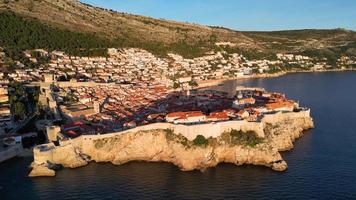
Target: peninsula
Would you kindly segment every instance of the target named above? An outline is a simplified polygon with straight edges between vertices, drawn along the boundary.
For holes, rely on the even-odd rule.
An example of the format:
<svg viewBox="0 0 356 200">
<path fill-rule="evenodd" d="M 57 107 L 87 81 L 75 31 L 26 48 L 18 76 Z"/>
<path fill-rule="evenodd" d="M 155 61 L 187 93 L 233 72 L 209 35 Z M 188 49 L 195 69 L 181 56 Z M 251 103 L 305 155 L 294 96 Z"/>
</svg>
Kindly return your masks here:
<svg viewBox="0 0 356 200">
<path fill-rule="evenodd" d="M 0 69 L 0 135 L 4 147 L 1 151 L 0 160 L 6 160 L 20 154 L 25 135 L 19 131 L 28 125 L 35 128 L 28 135 L 42 137 L 46 144 L 35 147 L 32 176 L 51 174 L 60 166 L 69 167 L 80 167 L 91 161 L 121 164 L 132 160 L 147 161 L 164 161 L 173 163 L 183 170 L 204 169 L 222 162 L 263 165 L 283 171 L 287 166 L 278 152 L 292 148 L 293 142 L 304 130 L 314 127 L 309 108 L 300 107 L 298 102 L 286 98 L 284 94 L 268 92 L 260 88 L 238 88 L 231 92 L 211 90 L 207 87 L 221 84 L 222 80 L 230 80 L 277 76 L 292 72 L 343 71 L 356 69 L 355 32 L 343 29 L 278 31 L 270 32 L 251 32 L 235 31 L 224 28 L 161 20 L 103 9 L 84 4 L 77 0 L 5 1 L 0 3 L 0 24 L 7 29 L 0 30 Z M 29 143 L 42 143 L 37 141 Z"/>
<path fill-rule="evenodd" d="M 153 113 L 148 115 L 144 123 L 137 123 L 133 120 L 125 124 L 123 129 L 118 132 L 102 134 L 95 134 L 93 123 L 75 123 L 60 127 L 52 126 L 47 128 L 47 138 L 52 142 L 34 147 L 34 159 L 29 177 L 44 176 L 54 176 L 56 170 L 62 167 L 75 168 L 87 165 L 90 161 L 99 162 L 109 162 L 118 165 L 132 161 L 169 162 L 177 166 L 183 171 L 202 170 L 215 166 L 220 163 L 232 163 L 238 165 L 250 164 L 267 166 L 277 171 L 283 171 L 287 169 L 287 164 L 278 152 L 293 149 L 293 142 L 302 135 L 303 131 L 314 127 L 313 121 L 310 115 L 310 109 L 301 107 L 295 101 L 289 100 L 282 94 L 268 92 L 260 88 L 246 88 L 238 87 L 235 95 L 231 97 L 222 92 L 209 90 L 196 90 L 188 91 L 173 103 L 179 103 L 180 107 L 169 108 L 170 101 L 166 99 L 162 104 L 167 103 L 166 113 Z M 227 106 L 222 109 L 220 101 L 225 101 Z M 191 105 L 191 111 L 182 111 Z M 169 112 L 173 108 L 176 112 Z M 173 95 L 170 91 L 167 95 Z"/>
</svg>

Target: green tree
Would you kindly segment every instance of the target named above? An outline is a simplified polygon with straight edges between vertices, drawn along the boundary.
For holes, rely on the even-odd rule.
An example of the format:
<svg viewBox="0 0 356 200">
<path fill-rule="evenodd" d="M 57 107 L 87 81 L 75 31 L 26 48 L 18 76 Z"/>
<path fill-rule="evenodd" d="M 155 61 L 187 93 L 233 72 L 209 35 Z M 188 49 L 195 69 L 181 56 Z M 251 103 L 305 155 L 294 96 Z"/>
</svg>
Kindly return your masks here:
<svg viewBox="0 0 356 200">
<path fill-rule="evenodd" d="M 189 82 L 189 85 L 192 87 L 198 87 L 198 83 L 194 80 L 193 80 Z"/>
<path fill-rule="evenodd" d="M 14 115 L 19 119 L 24 119 L 26 116 L 26 108 L 24 104 L 21 102 L 19 101 L 15 103 L 14 106 Z"/>
<path fill-rule="evenodd" d="M 197 137 L 193 140 L 193 144 L 197 146 L 204 146 L 204 147 L 208 145 L 209 141 L 202 135 L 197 135 Z"/>
<path fill-rule="evenodd" d="M 173 83 L 173 88 L 176 89 L 180 87 L 180 84 L 176 82 Z"/>
</svg>

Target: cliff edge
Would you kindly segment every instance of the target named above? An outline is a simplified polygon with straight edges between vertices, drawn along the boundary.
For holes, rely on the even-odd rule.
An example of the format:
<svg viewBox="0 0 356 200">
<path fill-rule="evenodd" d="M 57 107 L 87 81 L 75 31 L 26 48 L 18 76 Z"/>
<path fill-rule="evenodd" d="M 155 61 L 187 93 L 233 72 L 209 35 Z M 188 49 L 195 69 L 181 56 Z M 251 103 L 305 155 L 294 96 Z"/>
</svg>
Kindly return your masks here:
<svg viewBox="0 0 356 200">
<path fill-rule="evenodd" d="M 55 146 L 51 144 L 40 145 L 34 149 L 34 161 L 32 165 L 32 170 L 29 176 L 54 176 L 54 169 L 59 166 L 70 168 L 75 168 L 87 165 L 89 161 L 102 162 L 109 162 L 118 165 L 133 161 L 164 162 L 169 162 L 177 166 L 183 171 L 202 170 L 213 167 L 222 162 L 231 163 L 238 165 L 250 164 L 267 166 L 277 171 L 283 171 L 287 169 L 287 164 L 281 156 L 280 151 L 284 151 L 293 148 L 293 142 L 303 134 L 303 131 L 314 127 L 313 121 L 309 111 L 292 112 L 288 113 L 277 113 L 265 116 L 260 122 L 263 128 L 264 133 L 262 137 L 254 131 L 234 129 L 226 130 L 215 137 L 206 138 L 198 134 L 194 140 L 190 140 L 186 137 L 172 129 L 132 130 L 122 133 L 103 135 L 82 136 L 72 140 L 61 142 L 60 146 Z"/>
</svg>

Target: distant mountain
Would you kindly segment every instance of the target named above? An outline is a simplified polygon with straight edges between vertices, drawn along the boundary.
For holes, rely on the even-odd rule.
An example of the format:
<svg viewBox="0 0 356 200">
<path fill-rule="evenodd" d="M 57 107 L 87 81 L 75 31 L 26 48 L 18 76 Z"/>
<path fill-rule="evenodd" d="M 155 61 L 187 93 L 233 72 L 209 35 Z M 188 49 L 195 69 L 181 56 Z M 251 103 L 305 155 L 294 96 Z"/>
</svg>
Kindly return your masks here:
<svg viewBox="0 0 356 200">
<path fill-rule="evenodd" d="M 91 38 L 95 38 L 103 44 L 99 45 L 96 43 L 92 45 L 93 48 L 97 48 L 109 46 L 122 47 L 140 47 L 161 54 L 171 51 L 182 54 L 185 56 L 197 56 L 211 50 L 217 48 L 215 42 L 231 42 L 235 46 L 227 48 L 228 51 L 274 53 L 279 52 L 299 52 L 316 55 L 338 55 L 343 54 L 356 55 L 356 32 L 341 29 L 327 30 L 302 30 L 267 32 L 241 32 L 219 27 L 212 27 L 153 18 L 117 12 L 110 10 L 94 7 L 75 0 L 0 0 L 0 12 L 6 15 L 8 20 L 15 18 L 32 24 L 35 23 L 43 29 L 49 29 L 52 31 L 64 31 L 70 33 L 62 37 L 69 37 L 70 34 L 82 34 L 86 37 Z M 11 43 L 2 42 L 2 46 L 8 46 L 15 45 L 15 43 Z M 92 47 L 91 44 L 82 45 L 81 43 L 80 48 Z M 15 27 L 16 30 L 22 27 Z M 47 41 L 53 38 L 46 38 Z M 3 19 L 1 23 L 6 23 Z M 2 32 L 7 30 L 2 28 Z M 52 44 L 52 48 L 57 47 Z M 76 44 L 74 40 L 72 43 Z"/>
</svg>

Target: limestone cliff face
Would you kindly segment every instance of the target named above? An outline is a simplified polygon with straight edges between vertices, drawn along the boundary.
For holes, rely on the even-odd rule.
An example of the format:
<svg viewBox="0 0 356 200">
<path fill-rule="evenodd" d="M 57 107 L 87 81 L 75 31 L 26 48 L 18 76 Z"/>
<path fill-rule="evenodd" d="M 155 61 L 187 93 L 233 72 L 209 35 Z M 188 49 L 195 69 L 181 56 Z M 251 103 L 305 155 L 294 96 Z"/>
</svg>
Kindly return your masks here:
<svg viewBox="0 0 356 200">
<path fill-rule="evenodd" d="M 282 121 L 271 124 L 267 124 L 265 125 L 265 129 L 266 137 L 269 143 L 280 151 L 286 151 L 291 149 L 294 147 L 293 143 L 294 141 L 302 136 L 304 130 L 308 130 L 309 129 L 314 128 L 314 124 L 311 118 L 307 118 L 303 118 L 287 119 Z"/>
<path fill-rule="evenodd" d="M 112 138 L 106 139 L 93 140 L 91 144 L 87 145 L 83 150 L 83 153 L 90 156 L 93 161 L 100 162 L 111 162 L 114 164 L 122 164 L 131 161 L 160 161 L 169 162 L 174 164 L 184 171 L 188 171 L 196 169 L 202 170 L 216 165 L 221 162 L 225 162 L 237 164 L 260 164 L 270 166 L 275 161 L 281 160 L 281 156 L 276 149 L 269 149 L 262 145 L 253 148 L 240 145 L 234 145 L 226 144 L 222 141 L 217 141 L 217 144 L 208 144 L 205 146 L 198 146 L 183 144 L 175 139 L 167 139 L 167 133 L 163 130 L 154 130 L 154 131 L 131 133 Z"/>
<path fill-rule="evenodd" d="M 264 138 L 260 138 L 256 136 L 248 135 L 254 133 L 244 133 L 236 131 L 229 133 L 224 133 L 217 137 L 208 139 L 201 141 L 192 141 L 183 136 L 167 129 L 163 129 L 147 130 L 114 135 L 90 136 L 82 137 L 58 147 L 53 147 L 49 151 L 45 151 L 46 156 L 41 152 L 35 152 L 35 159 L 31 176 L 41 176 L 41 170 L 44 171 L 44 175 L 53 173 L 42 169 L 44 167 L 51 168 L 49 164 L 56 164 L 65 167 L 74 168 L 86 165 L 88 161 L 103 162 L 110 162 L 118 165 L 133 161 L 138 161 L 159 162 L 157 161 L 169 162 L 177 166 L 184 171 L 197 170 L 203 170 L 210 167 L 213 167 L 222 162 L 231 163 L 238 165 L 249 164 L 266 166 L 278 171 L 284 171 L 287 167 L 287 163 L 284 161 L 279 152 L 293 148 L 293 142 L 302 135 L 303 130 L 313 128 L 313 122 L 311 118 L 306 116 L 299 117 L 298 115 L 283 115 L 267 119 L 262 122 L 264 127 Z"/>
</svg>

